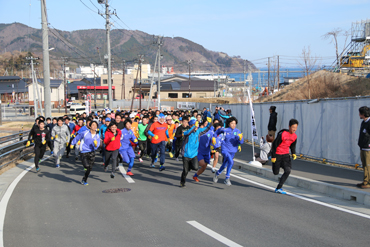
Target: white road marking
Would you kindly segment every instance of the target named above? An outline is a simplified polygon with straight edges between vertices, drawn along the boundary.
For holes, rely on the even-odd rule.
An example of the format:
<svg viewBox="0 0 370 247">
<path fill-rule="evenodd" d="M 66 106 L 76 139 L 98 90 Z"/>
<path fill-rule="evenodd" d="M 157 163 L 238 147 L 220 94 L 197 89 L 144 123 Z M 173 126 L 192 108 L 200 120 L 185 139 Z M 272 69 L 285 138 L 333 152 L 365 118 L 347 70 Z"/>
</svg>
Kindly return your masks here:
<svg viewBox="0 0 370 247">
<path fill-rule="evenodd" d="M 242 247 L 242 245 L 240 245 L 228 239 L 214 231 L 204 226 L 196 221 L 187 221 L 187 223 L 191 225 L 201 231 L 227 246 L 234 247 Z"/>
<path fill-rule="evenodd" d="M 127 181 L 129 183 L 135 183 L 135 182 L 131 177 L 126 174 L 126 170 L 124 168 L 122 163 L 119 164 L 119 169 L 123 176 Z"/>
<path fill-rule="evenodd" d="M 303 200 L 307 201 L 320 205 L 334 209 L 351 214 L 359 216 L 365 218 L 370 219 L 370 215 L 365 214 L 350 210 L 333 205 L 323 202 L 312 199 L 302 196 L 289 192 L 286 191 L 287 195 Z M 275 188 L 264 184 L 247 179 L 233 174 L 230 174 L 230 176 L 237 178 L 256 185 L 270 190 L 275 191 Z M 211 167 L 213 166 L 209 165 L 207 166 Z"/>
<path fill-rule="evenodd" d="M 4 230 L 5 216 L 8 203 L 11 196 L 14 190 L 18 183 L 25 175 L 30 170 L 36 166 L 33 164 L 18 175 L 14 181 L 10 184 L 2 198 L 0 202 L 0 247 L 4 247 L 4 235 L 3 237 Z M 40 163 L 46 160 L 52 156 L 47 156 L 38 163 Z"/>
</svg>

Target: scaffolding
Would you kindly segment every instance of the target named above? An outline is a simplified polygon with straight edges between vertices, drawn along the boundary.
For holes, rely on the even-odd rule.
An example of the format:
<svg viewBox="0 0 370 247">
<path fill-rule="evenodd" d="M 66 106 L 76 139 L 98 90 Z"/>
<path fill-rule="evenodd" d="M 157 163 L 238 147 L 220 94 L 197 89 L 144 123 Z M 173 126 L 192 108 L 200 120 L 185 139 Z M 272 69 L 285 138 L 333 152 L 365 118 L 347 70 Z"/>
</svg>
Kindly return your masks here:
<svg viewBox="0 0 370 247">
<path fill-rule="evenodd" d="M 352 24 L 351 31 L 351 41 L 354 42 L 369 42 L 370 40 L 370 21 L 369 19 L 367 20 L 362 20 L 357 22 L 353 22 Z"/>
</svg>

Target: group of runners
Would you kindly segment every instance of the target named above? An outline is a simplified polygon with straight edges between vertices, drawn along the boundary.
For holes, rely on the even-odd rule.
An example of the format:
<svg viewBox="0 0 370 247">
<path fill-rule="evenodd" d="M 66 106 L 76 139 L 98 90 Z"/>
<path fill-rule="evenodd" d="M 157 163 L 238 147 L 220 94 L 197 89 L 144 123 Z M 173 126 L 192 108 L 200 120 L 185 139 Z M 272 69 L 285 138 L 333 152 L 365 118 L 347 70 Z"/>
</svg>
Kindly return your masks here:
<svg viewBox="0 0 370 247">
<path fill-rule="evenodd" d="M 226 169 L 226 174 L 224 182 L 227 186 L 231 186 L 230 173 L 234 163 L 234 157 L 237 152 L 241 152 L 241 145 L 244 141 L 243 135 L 240 130 L 236 128 L 238 120 L 232 116 L 230 110 L 226 111 L 222 108 L 218 109 L 212 121 L 212 115 L 209 109 L 204 108 L 200 114 L 197 110 L 189 111 L 158 111 L 139 110 L 135 112 L 117 110 L 113 111 L 108 109 L 87 114 L 77 114 L 70 119 L 68 115 L 54 119 L 38 117 L 29 135 L 27 146 L 33 142 L 35 151 L 35 162 L 36 172 L 40 171 L 39 162 L 43 157 L 48 145 L 55 158 L 55 167 L 60 167 L 60 161 L 66 150 L 66 157 L 69 157 L 71 150 L 74 150 L 76 160 L 80 159 L 84 168 L 85 173 L 81 181 L 82 185 L 88 185 L 87 181 L 95 161 L 95 155 L 101 153 L 103 160 L 104 172 L 110 170 L 110 177 L 114 179 L 119 163 L 126 163 L 128 166 L 126 174 L 133 177 L 133 167 L 136 159 L 140 164 L 144 158 L 150 159 L 150 168 L 158 167 L 160 173 L 166 169 L 166 151 L 169 156 L 177 161 L 182 156 L 183 169 L 180 181 L 180 187 L 185 187 L 187 174 L 192 170 L 194 171 L 193 180 L 199 183 L 201 175 L 209 165 L 214 174 L 213 180 L 216 184 L 222 172 Z M 284 173 L 275 192 L 284 194 L 282 186 L 289 175 L 291 166 L 289 151 L 289 147 L 295 160 L 295 147 L 296 139 L 295 130 L 299 123 L 295 120 L 291 120 L 289 130 L 280 131 L 272 146 L 270 155 L 274 168 L 274 173 L 279 173 L 280 167 L 284 168 Z M 221 155 L 223 159 L 221 167 L 217 170 L 216 166 Z"/>
</svg>

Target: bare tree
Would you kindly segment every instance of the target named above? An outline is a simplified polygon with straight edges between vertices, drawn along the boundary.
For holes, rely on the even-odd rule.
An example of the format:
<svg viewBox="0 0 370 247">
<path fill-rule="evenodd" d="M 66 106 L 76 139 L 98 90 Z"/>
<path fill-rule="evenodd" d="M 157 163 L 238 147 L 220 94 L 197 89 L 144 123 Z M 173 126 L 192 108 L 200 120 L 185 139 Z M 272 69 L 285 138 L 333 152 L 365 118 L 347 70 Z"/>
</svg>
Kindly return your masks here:
<svg viewBox="0 0 370 247">
<path fill-rule="evenodd" d="M 336 28 L 329 32 L 328 32 L 322 36 L 325 39 L 330 39 L 330 43 L 334 44 L 336 51 L 337 66 L 339 67 L 340 65 L 340 59 L 342 56 L 347 44 L 348 37 L 350 36 L 350 32 L 348 31 L 343 31 L 342 29 L 338 28 Z M 339 43 L 338 38 L 339 36 L 343 36 L 345 37 L 345 41 L 343 47 L 343 51 L 339 52 Z"/>
<path fill-rule="evenodd" d="M 301 61 L 298 61 L 298 62 L 300 66 L 303 70 L 308 83 L 308 98 L 311 99 L 310 77 L 311 73 L 315 70 L 315 68 L 319 66 L 318 61 L 318 57 L 312 55 L 311 53 L 310 46 L 309 47 L 308 45 L 307 50 L 305 46 L 302 50 L 301 57 Z"/>
</svg>

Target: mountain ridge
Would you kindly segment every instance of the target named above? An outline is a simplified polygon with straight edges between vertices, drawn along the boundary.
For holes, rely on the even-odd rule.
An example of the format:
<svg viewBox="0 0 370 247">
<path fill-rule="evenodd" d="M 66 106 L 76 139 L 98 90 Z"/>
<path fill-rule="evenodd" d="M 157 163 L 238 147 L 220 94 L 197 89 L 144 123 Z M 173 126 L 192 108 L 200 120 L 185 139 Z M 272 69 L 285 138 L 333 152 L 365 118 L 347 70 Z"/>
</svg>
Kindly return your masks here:
<svg viewBox="0 0 370 247">
<path fill-rule="evenodd" d="M 188 67 L 187 60 L 193 60 L 191 71 L 236 72 L 243 71 L 244 60 L 237 56 L 232 57 L 223 52 L 212 51 L 207 49 L 203 46 L 183 37 L 164 37 L 161 52 L 162 58 L 160 63 L 164 66 L 173 67 L 176 73 L 188 72 Z M 55 60 L 61 63 L 60 57 L 69 57 L 71 67 L 92 63 L 101 64 L 104 60 L 104 55 L 106 52 L 106 40 L 105 29 L 89 29 L 69 31 L 65 31 L 49 28 L 49 47 L 56 48 L 50 52 L 50 60 Z M 153 45 L 154 36 L 139 30 L 113 29 L 111 32 L 111 48 L 114 68 L 120 68 L 123 60 L 129 63 L 136 63 L 139 54 L 144 55 L 145 63 L 154 64 L 157 51 L 157 47 Z M 1 53 L 6 50 L 10 52 L 19 50 L 28 51 L 41 56 L 42 54 L 42 33 L 41 29 L 32 28 L 24 24 L 15 22 L 16 23 L 0 23 L 0 47 Z M 257 68 L 250 61 L 246 60 L 247 69 L 255 70 Z"/>
</svg>

